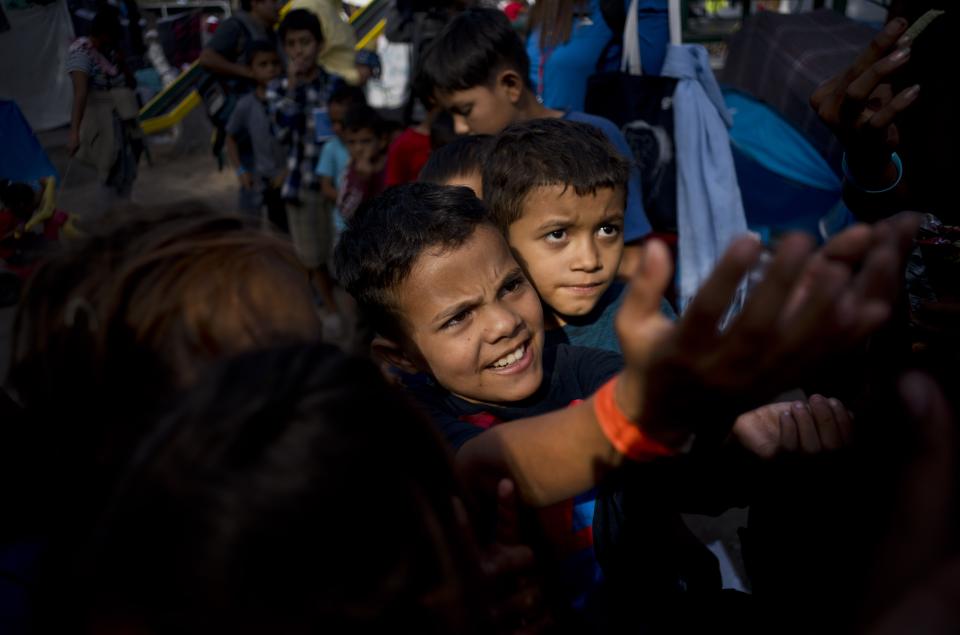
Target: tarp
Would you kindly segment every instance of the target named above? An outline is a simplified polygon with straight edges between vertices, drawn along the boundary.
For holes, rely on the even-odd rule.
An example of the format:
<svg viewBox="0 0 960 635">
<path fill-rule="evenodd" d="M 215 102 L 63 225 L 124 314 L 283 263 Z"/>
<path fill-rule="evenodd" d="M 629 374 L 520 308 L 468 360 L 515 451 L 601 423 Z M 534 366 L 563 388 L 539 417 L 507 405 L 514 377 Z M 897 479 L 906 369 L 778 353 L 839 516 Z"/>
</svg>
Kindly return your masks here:
<svg viewBox="0 0 960 635">
<path fill-rule="evenodd" d="M 66 0 L 59 0 L 46 6 L 32 5 L 24 9 L 6 9 L 6 15 L 11 27 L 8 31 L 0 33 L 0 99 L 10 99 L 17 102 L 34 130 L 46 130 L 69 124 L 72 95 L 71 79 L 64 71 L 68 47 L 75 37 Z"/>
<path fill-rule="evenodd" d="M 3 150 L 0 154 L 0 179 L 8 179 L 19 182 L 31 182 L 43 177 L 56 176 L 57 172 L 17 105 L 10 100 L 0 100 L 0 146 Z"/>
</svg>

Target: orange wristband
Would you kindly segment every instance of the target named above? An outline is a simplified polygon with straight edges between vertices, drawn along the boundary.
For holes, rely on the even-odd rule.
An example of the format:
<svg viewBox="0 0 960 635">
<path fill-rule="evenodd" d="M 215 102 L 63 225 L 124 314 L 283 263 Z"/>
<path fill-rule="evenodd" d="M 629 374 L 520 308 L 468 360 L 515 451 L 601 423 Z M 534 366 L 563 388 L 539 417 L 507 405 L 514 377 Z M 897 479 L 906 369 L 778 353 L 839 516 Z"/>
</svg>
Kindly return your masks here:
<svg viewBox="0 0 960 635">
<path fill-rule="evenodd" d="M 598 423 L 604 434 L 617 451 L 635 461 L 648 461 L 658 457 L 674 455 L 676 451 L 644 435 L 638 426 L 627 418 L 616 404 L 615 397 L 615 389 L 617 382 L 616 376 L 600 388 L 594 396 L 594 410 Z"/>
</svg>

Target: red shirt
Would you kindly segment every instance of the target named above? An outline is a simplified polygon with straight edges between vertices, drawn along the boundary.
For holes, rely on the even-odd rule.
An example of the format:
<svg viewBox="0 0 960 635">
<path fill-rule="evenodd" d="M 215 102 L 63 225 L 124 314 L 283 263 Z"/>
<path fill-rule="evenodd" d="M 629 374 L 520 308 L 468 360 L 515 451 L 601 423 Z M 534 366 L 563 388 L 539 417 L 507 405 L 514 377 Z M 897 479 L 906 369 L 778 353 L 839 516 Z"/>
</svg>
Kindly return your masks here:
<svg viewBox="0 0 960 635">
<path fill-rule="evenodd" d="M 422 168 L 427 161 L 431 152 L 430 139 L 429 135 L 418 132 L 412 127 L 407 129 L 396 138 L 389 148 L 386 171 L 386 187 L 416 181 Z"/>
</svg>

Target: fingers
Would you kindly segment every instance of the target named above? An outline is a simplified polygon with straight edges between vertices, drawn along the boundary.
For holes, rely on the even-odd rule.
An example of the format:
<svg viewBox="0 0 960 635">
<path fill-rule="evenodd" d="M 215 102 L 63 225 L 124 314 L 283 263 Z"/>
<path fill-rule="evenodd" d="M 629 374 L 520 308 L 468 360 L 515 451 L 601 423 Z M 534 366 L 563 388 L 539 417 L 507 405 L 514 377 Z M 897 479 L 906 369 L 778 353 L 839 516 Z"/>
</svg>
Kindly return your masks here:
<svg viewBox="0 0 960 635">
<path fill-rule="evenodd" d="M 869 98 L 880 83 L 886 80 L 909 60 L 911 52 L 909 48 L 900 48 L 866 67 L 851 82 L 847 87 L 845 93 L 844 108 L 851 108 L 853 117 L 859 113 L 866 105 Z M 852 114 L 848 113 L 845 118 L 842 114 L 841 119 L 850 120 Z"/>
<path fill-rule="evenodd" d="M 813 454 L 821 451 L 821 444 L 815 421 L 807 404 L 802 402 L 798 402 L 793 405 L 791 412 L 798 429 L 799 445 L 799 450 L 804 453 Z"/>
<path fill-rule="evenodd" d="M 883 130 L 889 127 L 893 123 L 897 116 L 908 108 L 919 96 L 920 88 L 919 83 L 902 91 L 894 97 L 875 113 L 869 120 L 869 125 L 878 130 Z"/>
<path fill-rule="evenodd" d="M 800 444 L 798 424 L 796 419 L 793 415 L 791 409 L 787 409 L 780 414 L 780 426 L 781 446 L 784 452 L 792 453 L 798 451 Z"/>
<path fill-rule="evenodd" d="M 658 240 L 650 240 L 646 244 L 639 264 L 632 273 L 628 291 L 623 303 L 623 310 L 627 312 L 634 318 L 659 313 L 660 307 L 660 301 L 669 284 L 673 271 L 672 258 L 668 248 L 664 243 Z"/>
<path fill-rule="evenodd" d="M 762 251 L 761 245 L 752 236 L 736 239 L 727 250 L 708 279 L 698 292 L 687 308 L 679 325 L 681 337 L 685 345 L 693 347 L 705 345 L 716 337 L 719 322 L 730 303 L 742 278 L 757 261 Z"/>
<path fill-rule="evenodd" d="M 850 81 L 861 75 L 885 55 L 898 41 L 908 28 L 908 22 L 902 18 L 896 18 L 888 23 L 873 39 L 866 50 L 861 53 L 846 73 Z"/>
<path fill-rule="evenodd" d="M 835 450 L 843 446 L 843 442 L 836 419 L 834 411 L 829 401 L 821 395 L 813 395 L 809 400 L 809 406 L 816 425 L 816 430 L 820 440 L 820 445 L 823 450 Z"/>
<path fill-rule="evenodd" d="M 841 402 L 834 398 L 828 400 L 833 413 L 842 445 L 846 446 L 851 443 L 853 436 L 853 416 Z"/>
</svg>

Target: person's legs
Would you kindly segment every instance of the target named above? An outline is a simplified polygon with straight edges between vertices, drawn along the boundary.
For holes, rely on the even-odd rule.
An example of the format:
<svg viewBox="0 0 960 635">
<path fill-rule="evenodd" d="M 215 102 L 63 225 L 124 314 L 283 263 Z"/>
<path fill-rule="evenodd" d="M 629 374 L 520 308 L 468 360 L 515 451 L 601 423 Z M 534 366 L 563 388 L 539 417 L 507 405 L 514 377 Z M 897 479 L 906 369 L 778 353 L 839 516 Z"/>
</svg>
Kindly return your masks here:
<svg viewBox="0 0 960 635">
<path fill-rule="evenodd" d="M 287 206 L 287 214 L 290 232 L 296 252 L 302 263 L 310 272 L 311 280 L 324 303 L 325 308 L 334 313 L 338 310 L 333 291 L 333 282 L 326 265 L 330 250 L 326 243 L 330 238 L 330 231 L 321 229 L 321 216 L 329 222 L 329 214 L 321 214 L 322 203 L 320 195 L 316 192 L 306 190 L 301 193 L 302 202 L 299 206 L 291 204 Z"/>
</svg>

